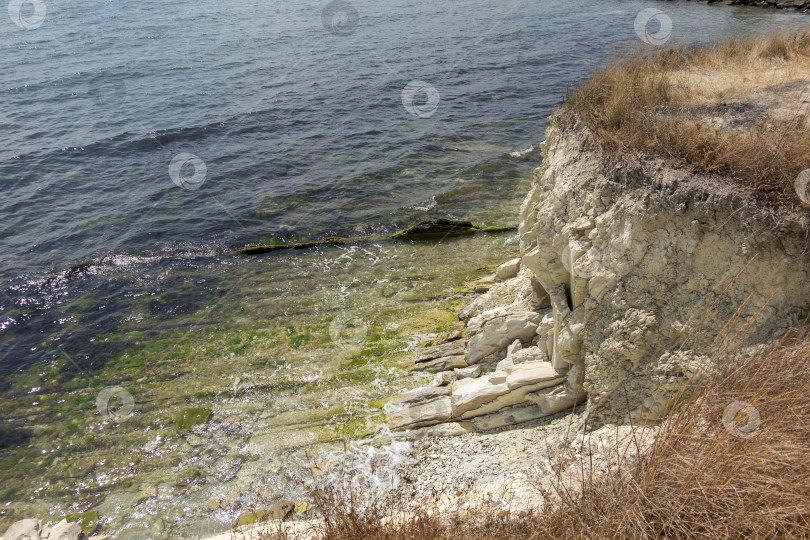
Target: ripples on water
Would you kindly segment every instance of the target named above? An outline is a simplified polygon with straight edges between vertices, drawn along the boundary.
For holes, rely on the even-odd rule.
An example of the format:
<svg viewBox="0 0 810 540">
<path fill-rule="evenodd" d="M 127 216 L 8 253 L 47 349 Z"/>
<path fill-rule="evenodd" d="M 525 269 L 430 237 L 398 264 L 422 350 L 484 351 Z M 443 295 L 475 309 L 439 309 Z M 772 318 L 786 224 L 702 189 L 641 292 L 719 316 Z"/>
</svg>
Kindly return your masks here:
<svg viewBox="0 0 810 540">
<path fill-rule="evenodd" d="M 398 352 L 452 325 L 453 312 L 465 301 L 459 283 L 486 271 L 516 251 L 507 236 L 464 239 L 434 247 L 393 244 L 384 237 L 394 230 L 430 216 L 465 218 L 488 225 L 512 224 L 534 167 L 549 111 L 617 45 L 634 45 L 633 20 L 641 8 L 659 7 L 675 22 L 673 42 L 806 25 L 800 14 L 684 3 L 625 2 L 353 1 L 358 26 L 347 36 L 325 31 L 322 15 L 326 2 L 47 2 L 42 26 L 24 31 L 5 19 L 0 25 L 3 145 L 0 149 L 0 279 L 0 393 L 0 446 L 1 524 L 30 515 L 96 509 L 119 538 L 194 536 L 224 528 L 264 490 L 269 497 L 294 494 L 284 471 L 297 451 L 371 433 L 380 425 L 385 396 L 420 382 L 404 374 Z M 344 246 L 246 259 L 226 252 L 253 243 L 315 239 L 332 235 L 371 238 Z M 134 415 L 120 423 L 106 421 L 94 404 L 100 389 L 112 385 L 124 386 L 134 397 Z M 368 328 L 361 350 L 337 348 L 328 331 L 341 313 L 356 313 Z M 199 156 L 207 171 L 197 190 L 181 189 L 172 182 L 168 165 L 179 152 Z M 402 91 L 411 80 L 431 84 L 439 100 L 433 113 L 429 95 L 416 97 L 417 115 L 403 107 Z M 209 423 L 181 433 L 174 424 L 181 409 L 211 407 Z M 179 170 L 188 179 L 194 168 Z"/>
</svg>

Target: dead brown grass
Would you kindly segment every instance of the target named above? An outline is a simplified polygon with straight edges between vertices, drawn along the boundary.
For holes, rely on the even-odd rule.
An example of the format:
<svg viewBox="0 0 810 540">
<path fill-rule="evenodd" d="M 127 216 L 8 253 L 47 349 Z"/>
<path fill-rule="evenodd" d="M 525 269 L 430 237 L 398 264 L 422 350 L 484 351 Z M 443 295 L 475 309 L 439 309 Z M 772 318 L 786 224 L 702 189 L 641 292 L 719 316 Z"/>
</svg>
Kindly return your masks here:
<svg viewBox="0 0 810 540">
<path fill-rule="evenodd" d="M 734 38 L 726 43 L 707 47 L 680 47 L 664 50 L 638 49 L 630 55 L 617 54 L 583 86 L 569 93 L 565 107 L 576 112 L 607 150 L 614 152 L 629 151 L 656 155 L 676 166 L 686 165 L 696 172 L 714 173 L 727 176 L 748 186 L 773 204 L 801 204 L 793 188 L 797 174 L 810 166 L 810 131 L 806 116 L 810 94 L 810 33 L 810 29 L 800 34 L 777 33 L 763 37 Z"/>
<path fill-rule="evenodd" d="M 561 485 L 546 494 L 543 512 L 515 514 L 483 508 L 471 511 L 401 513 L 392 515 L 391 509 L 363 499 L 349 478 L 343 484 L 316 489 L 310 494 L 323 519 L 307 537 L 333 539 L 438 540 L 568 538 L 594 539 L 613 538 L 807 538 L 810 534 L 810 469 L 807 465 L 810 433 L 810 330 L 789 333 L 779 342 L 747 360 L 727 367 L 667 416 L 653 445 L 634 462 L 599 476 L 586 475 L 584 484 L 574 489 Z M 293 538 L 289 533 L 276 532 L 264 538 Z M 750 406 L 735 416 L 734 404 Z"/>
</svg>

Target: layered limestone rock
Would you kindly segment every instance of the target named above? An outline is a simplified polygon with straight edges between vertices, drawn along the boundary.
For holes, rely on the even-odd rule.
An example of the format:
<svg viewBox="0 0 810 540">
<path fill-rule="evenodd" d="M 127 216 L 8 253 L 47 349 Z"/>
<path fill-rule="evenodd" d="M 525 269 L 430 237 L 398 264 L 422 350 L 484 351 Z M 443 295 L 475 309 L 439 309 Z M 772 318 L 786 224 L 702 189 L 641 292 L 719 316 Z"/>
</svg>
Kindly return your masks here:
<svg viewBox="0 0 810 540">
<path fill-rule="evenodd" d="M 656 422 L 667 410 L 675 396 L 748 346 L 772 339 L 807 315 L 810 304 L 810 264 L 807 213 L 769 207 L 727 179 L 703 176 L 665 166 L 661 161 L 612 158 L 596 144 L 586 128 L 570 113 L 557 113 L 542 145 L 545 159 L 521 208 L 520 259 L 500 266 L 492 287 L 458 314 L 467 324 L 466 337 L 422 353 L 415 360 L 428 371 L 438 371 L 444 394 L 392 408 L 391 427 L 401 430 L 447 422 L 459 424 L 450 431 L 462 432 L 530 420 L 568 409 L 587 399 L 590 424 Z"/>
</svg>

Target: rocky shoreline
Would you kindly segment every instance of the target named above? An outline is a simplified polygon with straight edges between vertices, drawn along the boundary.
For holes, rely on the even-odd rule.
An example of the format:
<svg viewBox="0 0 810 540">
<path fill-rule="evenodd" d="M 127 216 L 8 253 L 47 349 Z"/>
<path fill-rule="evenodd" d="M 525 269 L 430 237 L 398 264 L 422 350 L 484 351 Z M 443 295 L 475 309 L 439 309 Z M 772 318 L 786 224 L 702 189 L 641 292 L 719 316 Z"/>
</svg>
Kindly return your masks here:
<svg viewBox="0 0 810 540">
<path fill-rule="evenodd" d="M 804 0 L 692 0 L 710 4 L 735 5 L 771 8 L 780 9 L 798 10 L 806 13 L 810 8 L 810 1 Z"/>
<path fill-rule="evenodd" d="M 585 401 L 593 429 L 605 424 L 650 424 L 662 419 L 675 397 L 696 380 L 706 376 L 729 355 L 729 340 L 739 351 L 773 338 L 796 323 L 810 300 L 806 215 L 768 207 L 740 187 L 718 179 L 673 169 L 653 160 L 632 163 L 606 155 L 572 113 L 556 114 L 543 145 L 545 161 L 535 174 L 535 184 L 522 206 L 520 232 L 521 258 L 504 263 L 493 278 L 491 288 L 459 312 L 466 330 L 411 356 L 415 369 L 437 373 L 436 385 L 416 390 L 387 409 L 389 426 L 407 440 L 487 431 L 551 416 Z M 770 269 L 783 266 L 785 272 L 776 278 Z"/>
</svg>

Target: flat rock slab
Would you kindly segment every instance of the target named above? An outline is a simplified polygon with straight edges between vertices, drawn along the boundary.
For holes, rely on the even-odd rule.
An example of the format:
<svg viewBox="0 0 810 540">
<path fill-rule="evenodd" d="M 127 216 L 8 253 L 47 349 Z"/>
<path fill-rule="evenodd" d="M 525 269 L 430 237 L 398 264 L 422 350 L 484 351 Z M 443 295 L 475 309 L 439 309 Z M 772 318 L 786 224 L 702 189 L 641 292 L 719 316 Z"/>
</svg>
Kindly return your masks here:
<svg viewBox="0 0 810 540">
<path fill-rule="evenodd" d="M 411 361 L 417 364 L 427 362 L 444 356 L 463 355 L 465 348 L 465 342 L 461 340 L 457 340 L 430 347 L 422 350 L 406 358 L 406 361 Z"/>
<path fill-rule="evenodd" d="M 448 421 L 451 417 L 451 400 L 450 396 L 445 396 L 411 406 L 406 406 L 389 414 L 388 420 L 392 430 L 399 430 L 424 426 Z"/>
<path fill-rule="evenodd" d="M 534 361 L 519 364 L 507 368 L 506 373 L 506 383 L 510 390 L 524 386 L 537 384 L 546 381 L 557 381 L 566 376 L 566 373 L 561 373 L 553 368 L 551 362 L 545 361 Z"/>
<path fill-rule="evenodd" d="M 451 385 L 452 391 L 451 399 L 452 407 L 452 417 L 458 417 L 465 412 L 477 408 L 486 403 L 493 401 L 498 397 L 508 393 L 509 389 L 505 382 L 497 383 L 491 380 L 490 375 L 473 379 L 466 379 L 457 381 Z"/>
<path fill-rule="evenodd" d="M 463 353 L 458 355 L 446 356 L 425 362 L 416 364 L 412 369 L 414 371 L 425 371 L 431 373 L 438 373 L 446 371 L 450 371 L 456 368 L 464 368 L 468 366 Z"/>
</svg>

